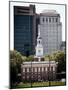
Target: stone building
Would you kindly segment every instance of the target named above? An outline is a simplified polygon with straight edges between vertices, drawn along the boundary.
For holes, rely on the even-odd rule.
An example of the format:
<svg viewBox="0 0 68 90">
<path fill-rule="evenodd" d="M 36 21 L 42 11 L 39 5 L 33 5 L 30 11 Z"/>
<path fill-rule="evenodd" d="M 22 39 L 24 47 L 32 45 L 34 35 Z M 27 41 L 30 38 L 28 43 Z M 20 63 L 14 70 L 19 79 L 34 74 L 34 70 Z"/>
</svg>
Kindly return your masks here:
<svg viewBox="0 0 68 90">
<path fill-rule="evenodd" d="M 62 23 L 60 21 L 60 14 L 58 13 L 54 10 L 46 10 L 41 13 L 40 14 L 40 32 L 42 39 L 43 48 L 44 52 L 43 50 L 44 54 L 44 55 L 49 54 L 51 54 L 58 50 L 60 50 L 60 46 L 62 42 Z"/>
</svg>

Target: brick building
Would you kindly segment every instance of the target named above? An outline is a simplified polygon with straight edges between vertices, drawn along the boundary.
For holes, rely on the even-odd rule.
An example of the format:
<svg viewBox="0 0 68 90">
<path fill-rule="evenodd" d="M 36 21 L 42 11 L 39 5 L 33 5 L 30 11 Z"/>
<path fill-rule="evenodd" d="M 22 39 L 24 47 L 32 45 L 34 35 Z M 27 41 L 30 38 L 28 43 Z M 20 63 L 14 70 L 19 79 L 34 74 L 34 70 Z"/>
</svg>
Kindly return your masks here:
<svg viewBox="0 0 68 90">
<path fill-rule="evenodd" d="M 37 62 L 39 61 L 34 61 L 32 62 L 23 62 L 21 66 L 21 71 L 22 81 L 46 81 L 51 80 L 52 81 L 56 79 L 56 71 L 57 65 L 55 61 L 43 61 Z"/>
</svg>

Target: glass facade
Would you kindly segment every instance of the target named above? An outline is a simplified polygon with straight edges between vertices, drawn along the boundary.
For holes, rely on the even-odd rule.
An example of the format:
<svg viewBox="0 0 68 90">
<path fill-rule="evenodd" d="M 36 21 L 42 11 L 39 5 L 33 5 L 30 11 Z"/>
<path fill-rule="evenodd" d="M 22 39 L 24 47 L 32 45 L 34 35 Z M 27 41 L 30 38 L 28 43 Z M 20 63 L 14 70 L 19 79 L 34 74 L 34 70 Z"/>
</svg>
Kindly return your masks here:
<svg viewBox="0 0 68 90">
<path fill-rule="evenodd" d="M 33 27 L 33 16 L 31 15 L 14 15 L 14 49 L 22 53 L 22 54 L 27 56 L 33 54 L 33 43 L 32 40 L 33 42 L 33 38 L 32 34 L 33 30 L 32 31 Z"/>
</svg>

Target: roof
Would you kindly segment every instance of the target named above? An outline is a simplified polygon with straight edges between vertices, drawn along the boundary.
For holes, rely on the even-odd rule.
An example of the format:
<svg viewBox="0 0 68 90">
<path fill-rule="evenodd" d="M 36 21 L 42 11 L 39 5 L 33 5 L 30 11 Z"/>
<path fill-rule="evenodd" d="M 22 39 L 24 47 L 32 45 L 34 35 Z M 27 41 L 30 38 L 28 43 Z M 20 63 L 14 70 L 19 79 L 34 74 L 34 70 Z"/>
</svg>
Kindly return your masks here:
<svg viewBox="0 0 68 90">
<path fill-rule="evenodd" d="M 49 64 L 49 61 L 39 61 L 41 62 L 37 61 L 34 61 L 30 62 L 23 62 L 23 64 Z M 56 63 L 55 61 L 50 61 L 51 64 Z"/>
<path fill-rule="evenodd" d="M 60 16 L 59 13 L 56 12 L 56 10 L 45 10 L 41 12 L 40 15 L 49 16 Z"/>
<path fill-rule="evenodd" d="M 57 14 L 56 10 L 49 10 L 51 9 L 48 10 L 46 9 L 41 12 L 43 13 L 48 13 Z"/>
</svg>

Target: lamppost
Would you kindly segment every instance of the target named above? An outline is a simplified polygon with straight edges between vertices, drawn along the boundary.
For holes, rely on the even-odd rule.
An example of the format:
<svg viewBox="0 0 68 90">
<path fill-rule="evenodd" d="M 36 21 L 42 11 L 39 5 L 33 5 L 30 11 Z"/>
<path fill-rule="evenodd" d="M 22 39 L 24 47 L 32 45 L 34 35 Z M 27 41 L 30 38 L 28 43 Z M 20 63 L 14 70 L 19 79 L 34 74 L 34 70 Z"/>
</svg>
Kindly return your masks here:
<svg viewBox="0 0 68 90">
<path fill-rule="evenodd" d="M 49 86 L 51 85 L 50 82 L 50 59 L 51 59 L 49 55 L 48 54 L 49 60 L 49 67 L 48 74 Z"/>
<path fill-rule="evenodd" d="M 32 86 L 32 60 L 31 62 L 31 88 Z"/>
<path fill-rule="evenodd" d="M 49 57 L 49 87 L 50 85 L 50 55 Z"/>
</svg>

